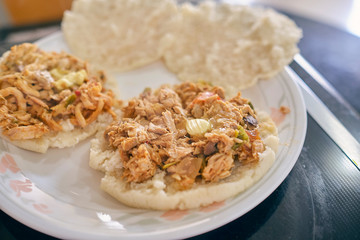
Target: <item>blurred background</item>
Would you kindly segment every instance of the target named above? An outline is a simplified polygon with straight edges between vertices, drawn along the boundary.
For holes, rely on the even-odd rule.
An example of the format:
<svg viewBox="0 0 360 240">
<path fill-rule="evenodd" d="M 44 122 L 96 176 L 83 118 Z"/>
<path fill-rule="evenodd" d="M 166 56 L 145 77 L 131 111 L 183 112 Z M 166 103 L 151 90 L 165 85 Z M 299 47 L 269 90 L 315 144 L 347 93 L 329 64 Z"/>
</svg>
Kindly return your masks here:
<svg viewBox="0 0 360 240">
<path fill-rule="evenodd" d="M 299 44 L 301 54 L 322 74 L 323 74 L 330 84 L 336 86 L 336 90 L 349 102 L 353 102 L 350 96 L 360 91 L 360 68 L 358 62 L 360 51 L 360 0 L 247 0 L 213 0 L 216 1 L 221 1 L 233 4 L 246 4 L 272 7 L 288 16 L 295 21 L 298 26 L 303 29 L 303 37 Z M 61 19 L 64 11 L 71 8 L 72 0 L 0 0 L 0 52 L 6 51 L 13 45 L 25 42 L 34 42 L 40 38 L 60 30 Z M 351 105 L 360 113 L 360 101 L 356 101 Z M 187 1 L 195 3 L 205 0 L 175 0 L 180 3 Z M 351 87 L 345 86 L 341 84 L 344 80 L 349 82 Z"/>
<path fill-rule="evenodd" d="M 46 35 L 59 29 L 59 24 L 62 18 L 63 12 L 71 7 L 72 0 L 0 0 L 0 42 L 15 42 L 30 41 Z"/>
<path fill-rule="evenodd" d="M 0 0 L 0 41 L 13 42 L 31 40 L 48 34 L 59 29 L 58 23 L 60 23 L 63 12 L 71 7 L 72 0 Z M 343 30 L 360 37 L 360 0 L 269 0 L 224 0 L 224 2 L 246 4 L 261 5 L 270 6 L 285 12 L 317 21 Z"/>
<path fill-rule="evenodd" d="M 253 4 L 258 4 L 270 6 L 283 11 L 320 22 L 339 28 L 360 37 L 360 0 L 288 0 L 229 0 L 225 2 L 230 2 L 234 3 L 239 2 Z"/>
</svg>

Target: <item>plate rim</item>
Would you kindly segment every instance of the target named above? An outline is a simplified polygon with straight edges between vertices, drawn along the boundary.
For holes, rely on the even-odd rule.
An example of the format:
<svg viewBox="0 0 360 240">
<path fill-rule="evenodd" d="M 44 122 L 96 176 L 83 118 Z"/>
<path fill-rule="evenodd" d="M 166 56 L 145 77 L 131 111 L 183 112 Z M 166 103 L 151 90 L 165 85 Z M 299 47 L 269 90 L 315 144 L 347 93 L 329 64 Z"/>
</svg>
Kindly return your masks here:
<svg viewBox="0 0 360 240">
<path fill-rule="evenodd" d="M 296 137 L 300 144 L 292 155 L 294 156 L 291 160 L 285 167 L 284 171 L 282 171 L 275 184 L 265 192 L 261 192 L 261 198 L 257 197 L 255 201 L 240 214 L 235 214 L 231 212 L 232 206 L 220 212 L 217 217 L 217 221 L 211 221 L 211 216 L 202 220 L 208 224 L 197 223 L 192 226 L 182 226 L 175 230 L 157 231 L 153 233 L 145 232 L 135 234 L 132 232 L 120 232 L 115 235 L 108 235 L 104 236 L 102 231 L 97 234 L 78 231 L 73 228 L 63 228 L 70 224 L 64 222 L 61 226 L 61 221 L 52 218 L 46 215 L 36 214 L 30 210 L 24 212 L 24 208 L 11 201 L 11 198 L 3 197 L 3 192 L 0 192 L 0 207 L 3 212 L 25 225 L 40 232 L 54 237 L 78 239 L 83 239 L 84 237 L 88 239 L 96 239 L 99 237 L 110 239 L 114 239 L 120 237 L 127 239 L 131 239 L 141 237 L 148 239 L 165 239 L 170 238 L 177 234 L 176 237 L 186 238 L 198 235 L 215 229 L 225 225 L 230 222 L 244 215 L 253 209 L 272 194 L 290 173 L 297 161 L 302 149 L 305 140 L 307 127 L 307 117 L 305 103 L 300 88 L 296 83 L 290 72 L 290 67 L 286 66 L 284 70 L 280 73 L 292 80 L 287 82 L 292 89 L 292 93 L 296 95 L 294 99 L 301 100 L 297 103 L 297 109 L 298 113 L 302 113 L 300 121 L 303 122 L 301 135 Z M 58 38 L 63 37 L 63 34 L 60 30 L 34 42 L 40 46 Z M 225 219 L 221 216 L 228 213 Z M 185 229 L 188 231 L 183 231 Z"/>
</svg>

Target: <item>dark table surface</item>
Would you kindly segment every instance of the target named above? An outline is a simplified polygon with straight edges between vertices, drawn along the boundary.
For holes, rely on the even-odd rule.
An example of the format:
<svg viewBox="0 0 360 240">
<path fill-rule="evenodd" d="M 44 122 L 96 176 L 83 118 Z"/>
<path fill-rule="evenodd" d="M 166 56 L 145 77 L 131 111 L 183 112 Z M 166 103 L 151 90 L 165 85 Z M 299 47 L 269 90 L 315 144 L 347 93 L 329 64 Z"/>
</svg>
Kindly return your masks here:
<svg viewBox="0 0 360 240">
<path fill-rule="evenodd" d="M 308 129 L 303 149 L 295 166 L 283 183 L 264 201 L 248 213 L 224 226 L 209 232 L 192 238 L 193 239 L 352 239 L 360 239 L 360 173 L 357 169 L 330 138 L 308 114 Z M 360 108 L 360 38 L 335 28 L 300 17 L 289 15 L 303 30 L 304 36 L 299 45 L 302 54 L 328 81 L 352 107 L 356 111 L 350 114 L 351 109 L 345 108 L 339 99 L 331 95 L 319 84 L 303 71 L 294 62 L 290 66 L 295 70 L 353 134 L 356 139 L 360 142 L 360 120 L 359 116 Z M 31 229 L 16 221 L 1 211 L 0 216 L 0 239 L 53 239 L 51 237 Z M 8 49 L 13 43 L 2 43 L 0 45 L 0 54 Z"/>
</svg>

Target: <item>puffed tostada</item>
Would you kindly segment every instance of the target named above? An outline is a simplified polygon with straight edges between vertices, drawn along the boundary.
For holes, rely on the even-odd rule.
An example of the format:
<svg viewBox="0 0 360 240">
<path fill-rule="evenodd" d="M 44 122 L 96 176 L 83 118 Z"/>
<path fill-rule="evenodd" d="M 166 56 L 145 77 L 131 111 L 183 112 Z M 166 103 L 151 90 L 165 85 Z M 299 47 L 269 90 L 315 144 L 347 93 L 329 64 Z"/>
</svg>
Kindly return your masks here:
<svg viewBox="0 0 360 240">
<path fill-rule="evenodd" d="M 271 9 L 249 6 L 225 4 L 220 1 L 205 1 L 195 5 L 186 3 L 179 6 L 180 17 L 180 23 L 175 33 L 176 39 L 164 53 L 164 63 L 171 72 L 175 73 L 180 80 L 196 82 L 201 78 L 215 85 L 221 86 L 226 90 L 227 96 L 234 96 L 238 91 L 254 86 L 259 79 L 269 79 L 277 74 L 292 61 L 294 55 L 299 51 L 297 44 L 303 33 L 290 18 Z"/>
<path fill-rule="evenodd" d="M 77 56 L 101 67 L 102 69 L 120 71 L 129 71 L 143 66 L 158 60 L 161 58 L 165 50 L 170 46 L 174 39 L 173 31 L 177 27 L 179 20 L 177 6 L 174 0 L 94 0 L 74 0 L 70 11 L 65 11 L 62 23 L 62 30 L 67 43 L 73 53 Z"/>
</svg>

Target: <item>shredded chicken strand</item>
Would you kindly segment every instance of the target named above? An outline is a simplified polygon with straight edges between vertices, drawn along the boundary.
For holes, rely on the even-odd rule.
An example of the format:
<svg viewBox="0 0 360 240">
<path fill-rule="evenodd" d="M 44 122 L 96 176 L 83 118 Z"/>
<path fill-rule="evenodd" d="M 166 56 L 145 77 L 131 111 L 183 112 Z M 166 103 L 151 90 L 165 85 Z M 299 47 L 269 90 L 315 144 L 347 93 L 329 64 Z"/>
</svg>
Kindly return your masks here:
<svg viewBox="0 0 360 240">
<path fill-rule="evenodd" d="M 3 55 L 0 65 L 0 126 L 2 130 L 2 134 L 12 140 L 36 139 L 41 137 L 49 132 L 55 132 L 62 131 L 61 121 L 69 119 L 76 126 L 83 128 L 94 122 L 101 113 L 105 112 L 109 112 L 115 120 L 116 114 L 111 110 L 114 103 L 114 97 L 110 90 L 103 89 L 102 85 L 106 79 L 104 73 L 100 71 L 95 74 L 89 71 L 87 63 L 75 57 L 63 52 L 59 53 L 53 52 L 45 52 L 41 50 L 34 44 L 25 43 L 17 46 L 13 46 L 10 51 Z"/>
</svg>

